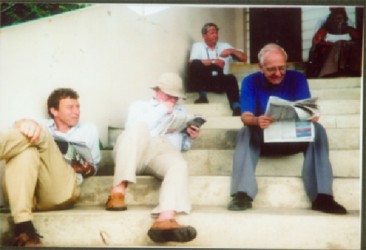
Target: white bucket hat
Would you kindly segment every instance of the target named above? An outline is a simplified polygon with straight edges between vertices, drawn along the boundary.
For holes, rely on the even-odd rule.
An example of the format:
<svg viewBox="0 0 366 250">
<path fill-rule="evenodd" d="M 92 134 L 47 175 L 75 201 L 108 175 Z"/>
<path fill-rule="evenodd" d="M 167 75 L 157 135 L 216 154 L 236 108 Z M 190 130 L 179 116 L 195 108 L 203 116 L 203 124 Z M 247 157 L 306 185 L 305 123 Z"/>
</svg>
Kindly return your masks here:
<svg viewBox="0 0 366 250">
<path fill-rule="evenodd" d="M 151 88 L 155 90 L 158 88 L 165 93 L 171 96 L 172 96 L 184 99 L 186 98 L 184 93 L 182 80 L 180 76 L 174 73 L 164 73 L 162 74 L 161 74 L 157 82 L 157 86 L 155 86 Z"/>
</svg>

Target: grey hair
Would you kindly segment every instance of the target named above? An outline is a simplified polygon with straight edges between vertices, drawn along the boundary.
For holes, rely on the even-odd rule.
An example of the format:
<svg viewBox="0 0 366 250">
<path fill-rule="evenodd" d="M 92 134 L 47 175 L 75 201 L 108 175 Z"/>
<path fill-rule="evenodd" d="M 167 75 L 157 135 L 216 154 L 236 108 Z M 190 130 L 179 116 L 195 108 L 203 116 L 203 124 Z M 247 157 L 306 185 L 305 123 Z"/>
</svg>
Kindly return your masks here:
<svg viewBox="0 0 366 250">
<path fill-rule="evenodd" d="M 285 57 L 285 61 L 287 61 L 288 56 L 285 50 L 280 46 L 274 43 L 270 43 L 266 45 L 259 51 L 258 56 L 258 60 L 260 64 L 263 64 L 264 60 L 264 57 L 266 53 L 273 51 L 280 51 Z"/>
<path fill-rule="evenodd" d="M 210 27 L 214 27 L 218 32 L 219 30 L 218 26 L 214 23 L 210 22 L 211 23 L 205 23 L 201 29 L 201 33 L 202 35 L 207 34 L 209 26 Z"/>
</svg>

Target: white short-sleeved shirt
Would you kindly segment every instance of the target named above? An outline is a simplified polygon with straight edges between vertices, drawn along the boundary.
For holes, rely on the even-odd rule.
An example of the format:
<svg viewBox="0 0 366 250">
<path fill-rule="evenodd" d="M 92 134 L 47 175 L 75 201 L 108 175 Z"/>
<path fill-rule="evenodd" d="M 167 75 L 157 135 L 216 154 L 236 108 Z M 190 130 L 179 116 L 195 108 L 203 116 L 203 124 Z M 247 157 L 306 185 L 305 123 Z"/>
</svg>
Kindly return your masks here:
<svg viewBox="0 0 366 250">
<path fill-rule="evenodd" d="M 224 57 L 220 57 L 220 54 L 226 49 L 230 49 L 234 48 L 228 43 L 222 42 L 217 42 L 216 47 L 213 49 L 209 48 L 204 42 L 197 42 L 192 45 L 192 47 L 190 56 L 190 60 L 194 60 L 215 59 L 220 59 L 225 61 L 224 69 L 223 70 L 224 74 L 228 74 L 229 72 L 229 65 L 233 60 L 232 56 L 229 56 L 225 58 Z"/>
</svg>

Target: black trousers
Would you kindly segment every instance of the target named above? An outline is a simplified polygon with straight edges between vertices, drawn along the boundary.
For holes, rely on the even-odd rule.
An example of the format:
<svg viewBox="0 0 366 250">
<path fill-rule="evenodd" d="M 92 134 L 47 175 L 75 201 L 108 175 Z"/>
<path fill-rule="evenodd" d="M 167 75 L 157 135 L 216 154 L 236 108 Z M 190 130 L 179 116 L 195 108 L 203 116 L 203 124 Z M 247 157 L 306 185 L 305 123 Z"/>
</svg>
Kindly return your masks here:
<svg viewBox="0 0 366 250">
<path fill-rule="evenodd" d="M 239 89 L 237 81 L 234 75 L 224 75 L 222 68 L 216 65 L 205 66 L 200 60 L 193 60 L 189 66 L 189 81 L 191 90 L 199 92 L 203 91 L 208 92 L 223 93 L 225 92 L 231 108 L 232 104 L 236 102 L 239 103 Z"/>
</svg>

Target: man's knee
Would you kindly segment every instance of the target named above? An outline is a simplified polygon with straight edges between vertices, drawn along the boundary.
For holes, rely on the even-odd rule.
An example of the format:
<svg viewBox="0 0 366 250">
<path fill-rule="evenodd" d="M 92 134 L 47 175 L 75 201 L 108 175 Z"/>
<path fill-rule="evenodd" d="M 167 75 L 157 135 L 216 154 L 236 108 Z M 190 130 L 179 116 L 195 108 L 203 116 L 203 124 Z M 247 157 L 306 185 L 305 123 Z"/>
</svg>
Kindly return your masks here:
<svg viewBox="0 0 366 250">
<path fill-rule="evenodd" d="M 148 127 L 148 125 L 144 122 L 140 121 L 136 121 L 138 122 L 135 122 L 131 124 L 125 129 L 124 133 L 134 133 L 145 132 L 149 130 Z"/>
<path fill-rule="evenodd" d="M 6 169 L 10 168 L 13 165 L 20 165 L 24 170 L 28 168 L 38 168 L 40 164 L 40 155 L 36 147 L 27 147 L 18 154 L 7 161 L 6 164 L 7 165 Z"/>
<path fill-rule="evenodd" d="M 148 125 L 144 122 L 139 121 L 132 124 L 131 124 L 119 135 L 117 139 L 117 143 L 118 145 L 118 141 L 124 140 L 125 139 L 130 140 L 133 138 L 145 137 L 149 134 L 149 130 Z"/>
<path fill-rule="evenodd" d="M 189 63 L 189 67 L 190 71 L 198 69 L 201 70 L 199 69 L 203 69 L 204 65 L 201 61 L 202 60 L 193 60 Z"/>
<path fill-rule="evenodd" d="M 136 122 L 134 123 L 129 125 L 117 138 L 116 143 L 113 149 L 113 155 L 115 159 L 118 152 L 123 152 L 127 148 L 125 147 L 131 148 L 133 144 L 134 145 L 138 146 L 149 138 L 150 134 L 148 126 L 145 122 Z"/>
</svg>

